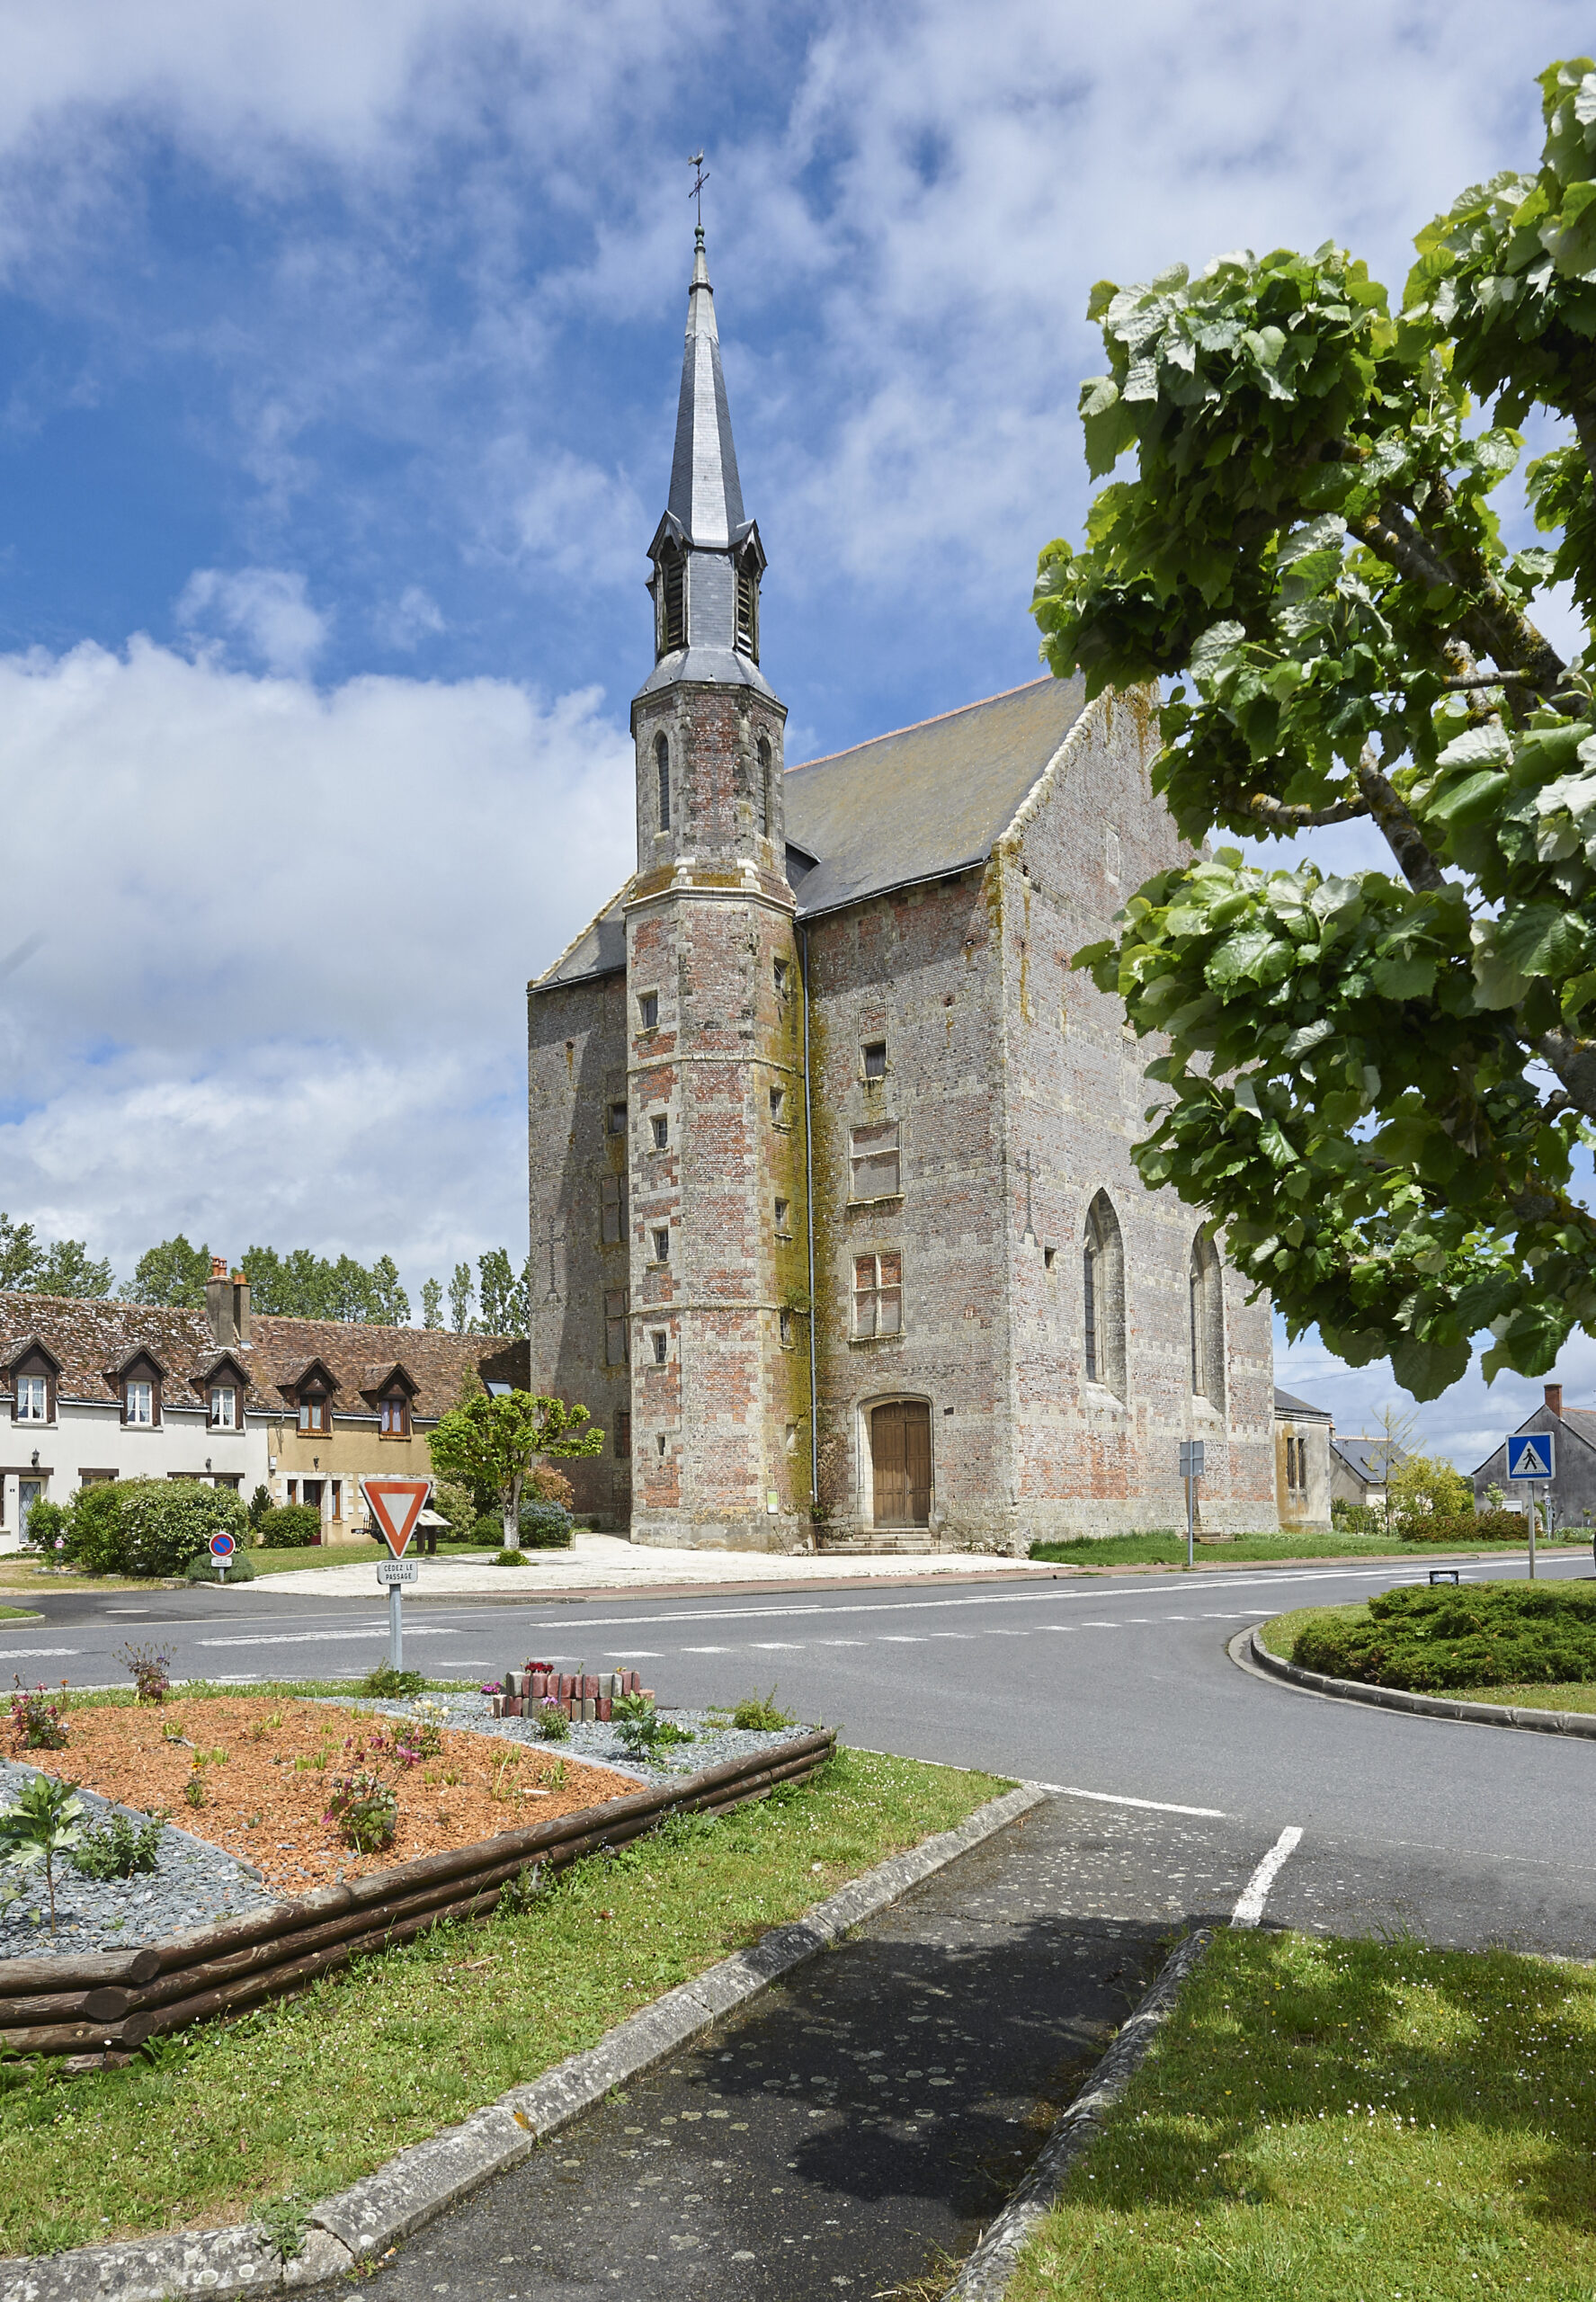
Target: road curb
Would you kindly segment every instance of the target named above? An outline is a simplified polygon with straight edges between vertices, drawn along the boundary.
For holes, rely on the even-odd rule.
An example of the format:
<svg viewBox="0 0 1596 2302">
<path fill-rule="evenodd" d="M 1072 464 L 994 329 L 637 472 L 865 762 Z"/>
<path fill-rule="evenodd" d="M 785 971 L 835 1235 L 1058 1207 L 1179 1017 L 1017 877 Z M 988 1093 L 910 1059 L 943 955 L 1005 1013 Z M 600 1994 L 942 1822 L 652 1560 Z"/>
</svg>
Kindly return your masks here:
<svg viewBox="0 0 1596 2302">
<path fill-rule="evenodd" d="M 183 2294 L 216 2298 L 307 2289 L 337 2277 L 395 2245 L 491 2178 L 521 2164 L 539 2143 L 610 2092 L 688 2043 L 929 1877 L 1045 1801 L 1046 1791 L 1023 1783 L 914 1849 L 884 1861 L 794 1922 L 771 1930 L 751 1950 L 734 1954 L 617 2025 L 602 2039 L 441 2133 L 409 2147 L 345 2190 L 310 2208 L 305 2244 L 283 2262 L 261 2227 L 249 2224 L 74 2249 L 0 2265 L 0 2302 L 156 2302 Z"/>
<path fill-rule="evenodd" d="M 1070 2173 L 1099 2137 L 1108 2111 L 1118 2102 L 1214 1937 L 1213 1928 L 1200 1928 L 1183 1938 L 1166 1960 L 1156 1977 L 1098 2065 L 1087 2084 L 1057 2122 L 1039 2156 L 1002 2214 L 994 2221 L 944 2295 L 944 2302 L 1000 2302 L 1034 2227 L 1054 2206 Z"/>
<path fill-rule="evenodd" d="M 1596 1714 L 1574 1714 L 1454 1700 L 1344 1681 L 1302 1668 L 1274 1654 L 1261 1642 L 1256 1627 L 1231 1644 L 1243 1648 L 1249 1661 L 1266 1674 L 1315 1694 L 1413 1715 L 1596 1741 Z"/>
</svg>

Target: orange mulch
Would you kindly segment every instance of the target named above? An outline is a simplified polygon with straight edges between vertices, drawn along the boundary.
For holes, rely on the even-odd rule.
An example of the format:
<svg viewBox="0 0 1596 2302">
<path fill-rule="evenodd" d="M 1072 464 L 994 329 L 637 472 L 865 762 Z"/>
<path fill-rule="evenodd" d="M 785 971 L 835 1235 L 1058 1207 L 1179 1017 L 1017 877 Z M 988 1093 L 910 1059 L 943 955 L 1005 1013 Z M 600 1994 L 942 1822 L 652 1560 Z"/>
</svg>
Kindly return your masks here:
<svg viewBox="0 0 1596 2302">
<path fill-rule="evenodd" d="M 308 1701 L 242 1696 L 169 1700 L 163 1706 L 73 1709 L 67 1715 L 71 1741 L 66 1750 L 26 1752 L 27 1762 L 134 1808 L 165 1811 L 171 1822 L 258 1868 L 273 1892 L 289 1896 L 632 1794 L 640 1785 L 626 1777 L 504 1738 L 445 1728 L 441 1753 L 410 1768 L 371 1748 L 374 1734 L 390 1738 L 404 1721 Z M 378 1853 L 358 1856 L 323 1817 L 335 1780 L 355 1760 L 346 1743 L 366 1744 L 367 1761 L 396 1787 L 399 1816 L 394 1842 Z M 184 1789 L 196 1771 L 203 1785 L 203 1805 L 190 1806 Z"/>
</svg>

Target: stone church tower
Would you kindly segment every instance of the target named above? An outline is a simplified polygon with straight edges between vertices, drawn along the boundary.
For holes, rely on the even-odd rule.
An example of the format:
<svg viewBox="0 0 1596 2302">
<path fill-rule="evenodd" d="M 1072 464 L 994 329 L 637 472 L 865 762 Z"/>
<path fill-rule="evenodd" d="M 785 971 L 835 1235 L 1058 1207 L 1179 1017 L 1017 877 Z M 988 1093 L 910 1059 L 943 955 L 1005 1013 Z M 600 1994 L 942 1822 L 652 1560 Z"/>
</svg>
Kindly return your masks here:
<svg viewBox="0 0 1596 2302">
<path fill-rule="evenodd" d="M 1022 1550 L 1034 1539 L 1180 1524 L 1179 1444 L 1204 1440 L 1203 1526 L 1215 1533 L 1277 1524 L 1270 1310 L 1227 1266 L 1199 1211 L 1143 1187 L 1130 1157 L 1152 1091 L 1120 1006 L 1071 968 L 1136 887 L 1183 852 L 1148 772 L 1156 743 L 1155 703 L 1046 678 L 795 768 L 783 761 L 784 709 L 761 669 L 762 541 L 743 504 L 701 231 L 695 253 L 668 504 L 650 547 L 655 662 L 633 702 L 637 865 L 626 886 L 529 986 L 529 1185 L 535 1272 L 530 1344 L 532 1387 L 586 1405 L 606 1434 L 605 1455 L 570 1465 L 581 1511 L 638 1541 L 702 1548 Z"/>
<path fill-rule="evenodd" d="M 637 873 L 623 903 L 629 994 L 628 1138 L 630 1340 L 633 1371 L 633 1534 L 641 1540 L 765 1545 L 793 1510 L 783 1463 L 771 1459 L 770 1437 L 801 1373 L 788 1348 L 802 1283 L 796 1246 L 806 1236 L 802 1141 L 793 1129 L 803 1084 L 795 1045 L 795 899 L 785 875 L 782 739 L 786 711 L 759 667 L 760 585 L 765 562 L 756 524 L 744 512 L 701 228 L 698 228 L 668 504 L 651 545 L 655 665 L 635 700 Z"/>
</svg>

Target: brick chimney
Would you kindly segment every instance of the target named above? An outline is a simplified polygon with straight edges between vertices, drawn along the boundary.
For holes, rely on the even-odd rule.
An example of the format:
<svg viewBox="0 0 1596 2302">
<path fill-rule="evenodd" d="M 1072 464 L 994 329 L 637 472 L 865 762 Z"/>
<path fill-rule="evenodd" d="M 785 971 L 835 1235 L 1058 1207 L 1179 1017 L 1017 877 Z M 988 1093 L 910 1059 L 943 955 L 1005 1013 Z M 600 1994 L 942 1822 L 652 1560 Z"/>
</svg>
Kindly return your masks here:
<svg viewBox="0 0 1596 2302">
<path fill-rule="evenodd" d="M 218 1349 L 229 1348 L 237 1341 L 233 1306 L 233 1291 L 228 1281 L 227 1262 L 223 1257 L 212 1256 L 210 1275 L 206 1289 L 206 1309 L 212 1343 Z"/>
<path fill-rule="evenodd" d="M 1560 1383 L 1547 1382 L 1544 1387 L 1545 1405 L 1547 1410 L 1561 1419 L 1563 1414 L 1563 1388 Z"/>
<path fill-rule="evenodd" d="M 232 1312 L 236 1338 L 240 1344 L 250 1343 L 251 1306 L 250 1287 L 245 1271 L 241 1268 L 233 1271 L 231 1278 Z"/>
</svg>

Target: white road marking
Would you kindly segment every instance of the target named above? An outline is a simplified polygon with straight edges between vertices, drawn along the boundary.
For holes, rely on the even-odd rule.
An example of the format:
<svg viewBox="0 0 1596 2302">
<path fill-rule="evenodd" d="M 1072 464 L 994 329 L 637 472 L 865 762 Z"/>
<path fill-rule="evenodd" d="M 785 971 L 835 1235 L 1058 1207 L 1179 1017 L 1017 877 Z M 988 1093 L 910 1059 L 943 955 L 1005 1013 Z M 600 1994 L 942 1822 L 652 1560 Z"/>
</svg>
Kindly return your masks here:
<svg viewBox="0 0 1596 2302">
<path fill-rule="evenodd" d="M 863 1646 L 870 1642 L 863 1640 L 852 1639 L 822 1639 L 813 1643 L 821 1646 L 830 1647 L 851 1648 Z"/>
<path fill-rule="evenodd" d="M 1206 1818 L 1226 1819 L 1224 1810 L 1159 1801 L 1122 1794 L 1109 1794 L 1076 1787 L 1039 1781 L 1035 1787 L 1055 1795 L 1070 1796 L 1097 1802 Z"/>
<path fill-rule="evenodd" d="M 663 1659 L 659 1650 L 640 1650 L 634 1648 L 604 1650 L 606 1655 L 617 1659 Z M 683 1650 L 688 1651 L 712 1651 L 709 1650 Z"/>
<path fill-rule="evenodd" d="M 1300 1826 L 1288 1826 L 1282 1833 L 1254 1870 L 1235 1908 L 1231 1923 L 1234 1928 L 1255 1928 L 1261 1922 L 1269 1891 L 1282 1868 L 1304 1834 Z"/>
<path fill-rule="evenodd" d="M 884 1634 L 874 1643 L 914 1644 L 928 1642 L 923 1636 L 898 1634 Z"/>
<path fill-rule="evenodd" d="M 1078 1627 L 1088 1628 L 1118 1628 L 1122 1626 L 1118 1620 L 1106 1620 L 1093 1619 L 1083 1621 Z"/>
<path fill-rule="evenodd" d="M 927 1635 L 931 1638 L 967 1642 L 973 1641 L 976 1634 L 967 1634 L 948 1631 L 934 1631 Z"/>
<path fill-rule="evenodd" d="M 735 1650 L 722 1646 L 685 1646 L 679 1650 L 682 1654 L 704 1655 L 723 1655 Z"/>
<path fill-rule="evenodd" d="M 788 1642 L 751 1642 L 751 1651 L 776 1651 L 797 1652 L 804 1651 L 802 1644 Z"/>
<path fill-rule="evenodd" d="M 387 1632 L 387 1621 L 374 1621 L 335 1629 L 290 1634 L 253 1635 L 194 1642 L 201 1648 L 225 1648 L 308 1643 L 336 1642 Z M 413 1626 L 406 1623 L 404 1635 L 406 1639 L 433 1636 L 464 1636 L 465 1632 L 446 1626 Z"/>
<path fill-rule="evenodd" d="M 83 1650 L 58 1647 L 35 1647 L 13 1650 L 0 1650 L 0 1660 L 13 1660 L 62 1656 L 74 1656 L 79 1655 Z"/>
</svg>

